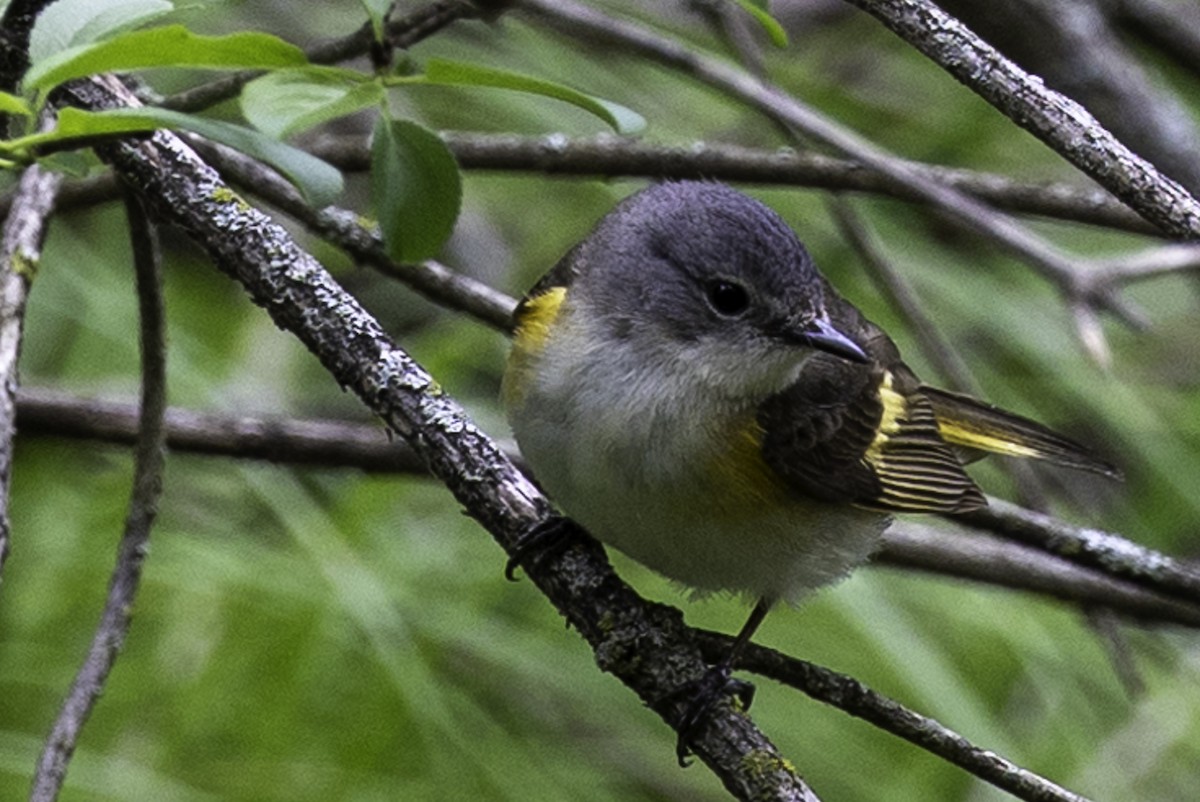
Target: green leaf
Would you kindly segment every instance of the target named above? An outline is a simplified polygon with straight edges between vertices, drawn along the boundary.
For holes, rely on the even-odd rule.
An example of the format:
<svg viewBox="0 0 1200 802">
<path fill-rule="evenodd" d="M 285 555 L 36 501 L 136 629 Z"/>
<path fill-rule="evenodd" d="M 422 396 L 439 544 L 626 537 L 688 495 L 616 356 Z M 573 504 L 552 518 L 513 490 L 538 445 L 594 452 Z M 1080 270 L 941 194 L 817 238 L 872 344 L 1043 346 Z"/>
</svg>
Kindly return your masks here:
<svg viewBox="0 0 1200 802">
<path fill-rule="evenodd" d="M 787 33 L 780 24 L 769 12 L 765 0 L 734 0 L 743 10 L 756 20 L 765 31 L 772 43 L 779 48 L 786 48 L 789 44 Z"/>
<path fill-rule="evenodd" d="M 262 69 L 301 66 L 307 61 L 299 48 L 269 34 L 246 32 L 214 37 L 193 34 L 180 24 L 139 31 L 127 32 L 105 41 L 69 48 L 31 67 L 24 80 L 26 90 L 46 90 L 67 80 L 110 71 L 125 71 L 153 67 L 189 67 L 231 69 Z"/>
<path fill-rule="evenodd" d="M 373 30 L 377 41 L 382 41 L 385 29 L 386 19 L 392 5 L 392 0 L 360 0 L 371 21 Z"/>
<path fill-rule="evenodd" d="M 0 113 L 16 114 L 24 116 L 32 116 L 32 111 L 28 103 L 23 98 L 4 92 L 0 92 Z"/>
<path fill-rule="evenodd" d="M 461 206 L 461 178 L 457 164 L 443 141 L 431 131 L 410 121 L 388 119 L 382 114 L 375 127 L 372 150 L 371 193 L 385 246 L 390 256 L 399 262 L 413 262 L 432 257 L 440 250 L 452 231 Z"/>
<path fill-rule="evenodd" d="M 383 98 L 384 90 L 378 83 L 356 71 L 334 68 L 306 67 L 293 70 L 281 70 L 267 74 L 247 84 L 242 91 L 240 101 L 243 114 L 250 123 L 263 132 L 277 138 L 284 138 L 332 119 L 348 115 L 378 103 Z"/>
<path fill-rule="evenodd" d="M 21 146 L 29 148 L 44 144 L 111 135 L 148 131 L 162 128 L 188 130 L 231 147 L 269 165 L 294 184 L 309 202 L 319 207 L 332 202 L 342 190 L 342 177 L 337 169 L 312 155 L 253 130 L 223 122 L 156 107 L 139 107 L 89 112 L 73 108 L 64 108 L 60 111 L 56 128 L 51 131 L 27 137 L 17 141 Z"/>
<path fill-rule="evenodd" d="M 89 151 L 66 151 L 52 154 L 38 160 L 39 166 L 76 178 L 83 178 L 88 176 L 99 163 L 95 156 Z"/>
<path fill-rule="evenodd" d="M 587 111 L 602 119 L 619 133 L 632 133 L 642 130 L 646 124 L 645 119 L 634 111 L 619 104 L 589 95 L 564 85 L 542 79 L 484 66 L 441 59 L 429 59 L 423 78 L 425 82 L 434 84 L 475 86 L 500 88 L 545 96 L 569 103 Z"/>
<path fill-rule="evenodd" d="M 134 27 L 174 10 L 173 5 L 165 0 L 57 0 L 39 15 L 31 32 L 30 47 L 31 64 L 37 64 L 65 49 L 90 43 Z"/>
</svg>

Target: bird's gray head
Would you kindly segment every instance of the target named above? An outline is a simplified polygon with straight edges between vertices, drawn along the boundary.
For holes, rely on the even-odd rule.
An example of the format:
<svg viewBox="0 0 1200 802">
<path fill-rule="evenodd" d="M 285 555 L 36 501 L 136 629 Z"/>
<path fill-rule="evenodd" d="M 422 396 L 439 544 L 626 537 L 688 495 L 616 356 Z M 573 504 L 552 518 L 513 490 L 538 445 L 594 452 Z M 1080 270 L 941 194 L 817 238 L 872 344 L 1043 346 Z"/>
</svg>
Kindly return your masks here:
<svg viewBox="0 0 1200 802">
<path fill-rule="evenodd" d="M 778 215 L 763 204 L 721 184 L 703 182 L 659 183 L 627 199 L 602 221 L 577 254 L 579 293 L 605 328 L 605 341 L 622 342 L 642 359 L 658 357 L 688 362 L 716 383 L 730 385 L 732 375 L 745 377 L 743 383 L 757 387 L 785 383 L 814 348 L 859 361 L 866 359 L 860 348 L 829 324 L 824 287 L 805 247 Z M 731 386 L 732 393 L 752 388 Z"/>
</svg>

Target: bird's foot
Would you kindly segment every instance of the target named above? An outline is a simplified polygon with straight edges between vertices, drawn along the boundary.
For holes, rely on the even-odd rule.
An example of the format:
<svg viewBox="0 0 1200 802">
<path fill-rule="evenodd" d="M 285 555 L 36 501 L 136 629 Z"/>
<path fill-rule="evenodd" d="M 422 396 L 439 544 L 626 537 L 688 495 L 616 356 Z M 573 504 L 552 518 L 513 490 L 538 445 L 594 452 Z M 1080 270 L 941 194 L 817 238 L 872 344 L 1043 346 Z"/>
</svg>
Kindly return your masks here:
<svg viewBox="0 0 1200 802">
<path fill-rule="evenodd" d="M 580 526 L 565 516 L 553 515 L 527 529 L 519 538 L 506 564 L 505 577 L 510 581 L 516 581 L 515 570 L 533 561 L 539 561 L 547 556 L 558 554 L 586 535 Z"/>
<path fill-rule="evenodd" d="M 687 758 L 691 753 L 690 744 L 704 720 L 716 705 L 726 699 L 735 698 L 743 710 L 749 710 L 756 690 L 753 684 L 732 677 L 731 665 L 724 662 L 710 667 L 700 679 L 687 683 L 666 696 L 663 701 L 670 702 L 680 699 L 686 699 L 686 706 L 676 725 L 678 736 L 676 754 L 680 767 L 687 767 L 692 762 Z"/>
</svg>

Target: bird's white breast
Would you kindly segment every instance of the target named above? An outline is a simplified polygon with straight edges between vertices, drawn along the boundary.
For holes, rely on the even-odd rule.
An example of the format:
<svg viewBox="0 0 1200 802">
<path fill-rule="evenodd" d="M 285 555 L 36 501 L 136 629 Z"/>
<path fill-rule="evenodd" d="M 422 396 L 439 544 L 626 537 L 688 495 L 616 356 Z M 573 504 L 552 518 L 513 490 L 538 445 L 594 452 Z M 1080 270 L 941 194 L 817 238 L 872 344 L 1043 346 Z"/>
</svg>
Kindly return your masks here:
<svg viewBox="0 0 1200 802">
<path fill-rule="evenodd" d="M 866 560 L 888 522 L 886 516 L 857 508 L 801 499 L 788 492 L 762 461 L 753 401 L 736 402 L 705 390 L 687 359 L 653 372 L 637 369 L 643 361 L 612 347 L 602 352 L 590 346 L 597 338 L 575 326 L 559 330 L 532 359 L 520 392 L 509 399 L 509 415 L 515 435 L 534 475 L 561 508 L 598 538 L 653 569 L 700 592 L 729 591 L 794 601 L 812 589 L 842 579 L 852 568 Z"/>
</svg>

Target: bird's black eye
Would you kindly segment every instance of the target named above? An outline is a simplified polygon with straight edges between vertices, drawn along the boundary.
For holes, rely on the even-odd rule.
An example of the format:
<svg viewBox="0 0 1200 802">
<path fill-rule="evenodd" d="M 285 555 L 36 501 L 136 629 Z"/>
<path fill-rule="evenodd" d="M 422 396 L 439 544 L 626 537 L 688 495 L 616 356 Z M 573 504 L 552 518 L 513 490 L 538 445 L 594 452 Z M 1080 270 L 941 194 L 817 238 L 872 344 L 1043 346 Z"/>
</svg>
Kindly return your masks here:
<svg viewBox="0 0 1200 802">
<path fill-rule="evenodd" d="M 706 297 L 713 310 L 722 316 L 735 317 L 746 311 L 750 302 L 749 294 L 743 286 L 734 282 L 722 279 L 709 282 L 706 286 Z"/>
</svg>

